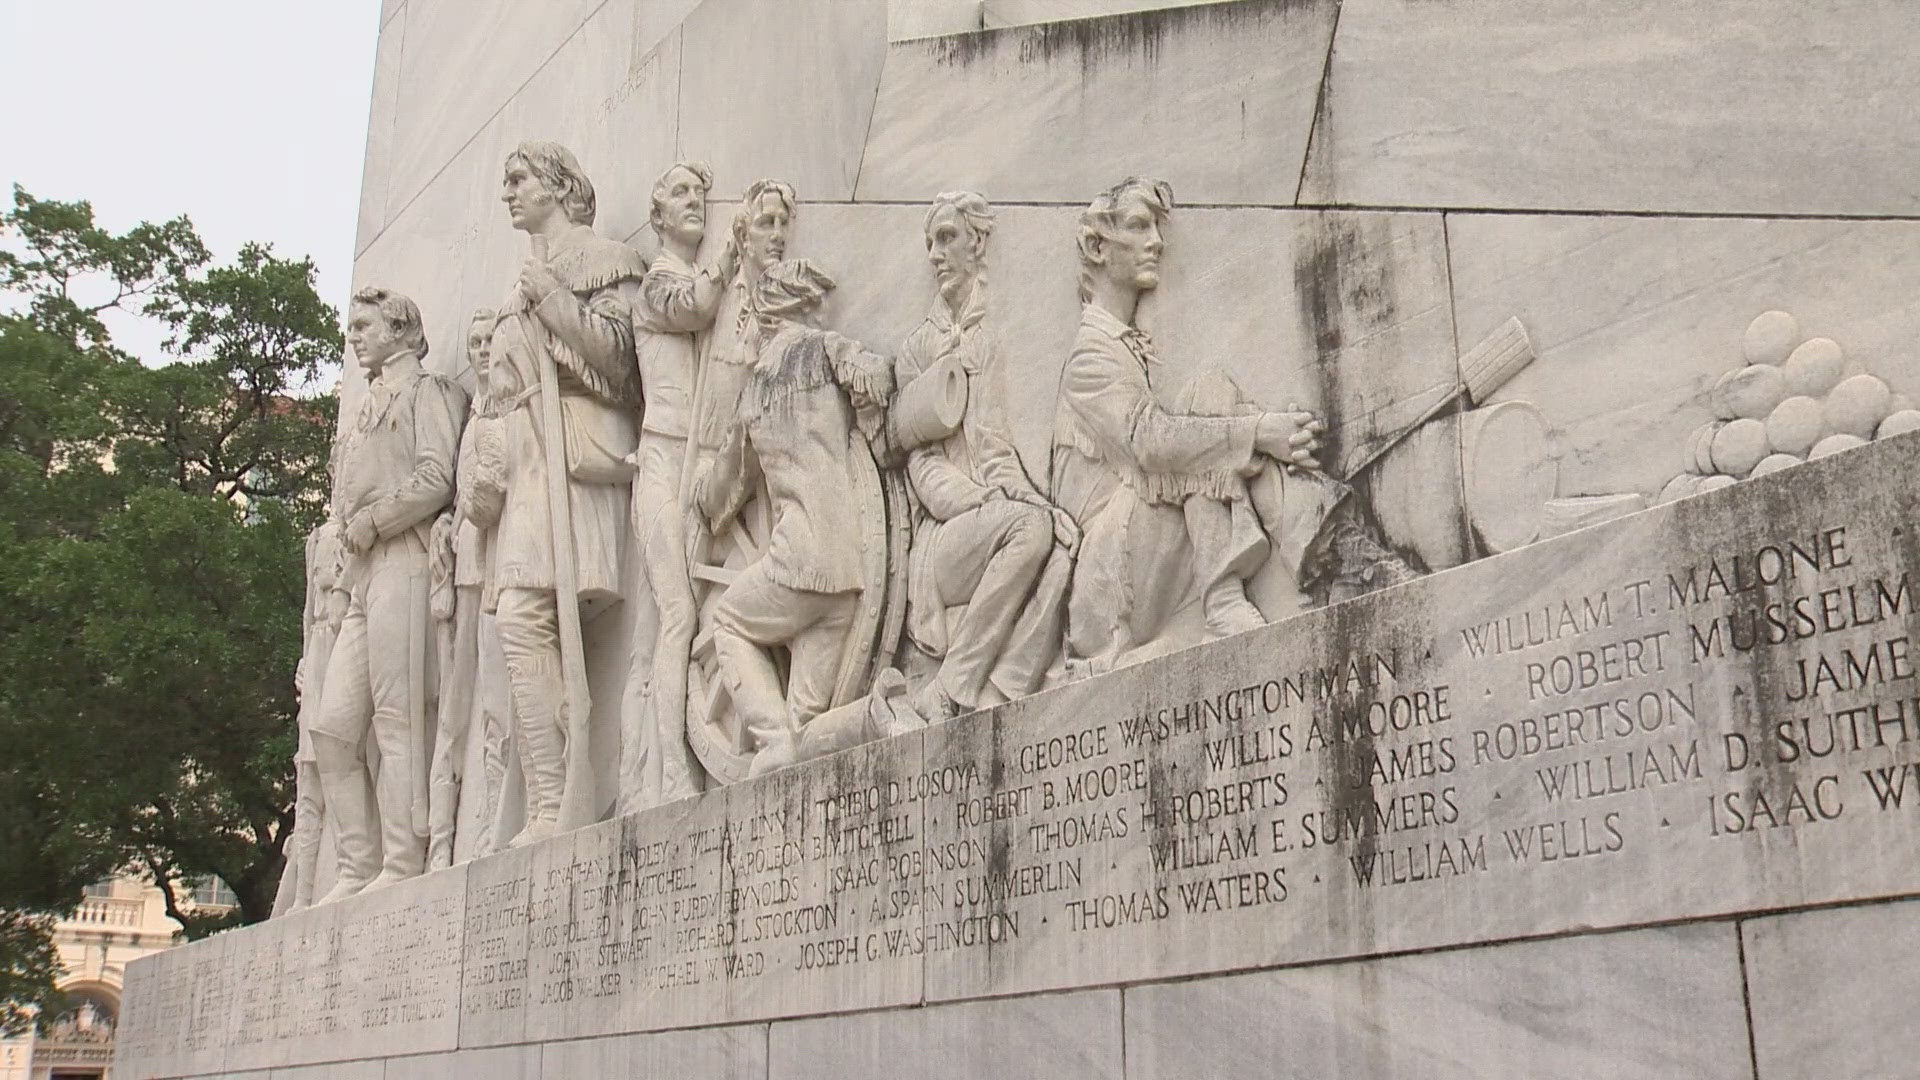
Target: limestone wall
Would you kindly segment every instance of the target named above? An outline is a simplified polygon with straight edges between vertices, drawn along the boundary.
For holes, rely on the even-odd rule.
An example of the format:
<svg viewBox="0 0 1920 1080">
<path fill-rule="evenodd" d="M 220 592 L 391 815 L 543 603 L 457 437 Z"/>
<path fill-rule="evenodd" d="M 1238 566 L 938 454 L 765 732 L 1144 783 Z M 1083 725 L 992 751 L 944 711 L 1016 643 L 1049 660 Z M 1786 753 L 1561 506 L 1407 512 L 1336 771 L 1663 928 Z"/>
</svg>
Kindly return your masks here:
<svg viewBox="0 0 1920 1080">
<path fill-rule="evenodd" d="M 600 230 L 642 246 L 651 178 L 682 156 L 710 161 L 723 199 L 765 174 L 793 181 L 801 198 L 793 249 L 839 276 L 832 325 L 890 351 L 932 300 L 918 228 L 930 195 L 975 186 L 998 204 L 989 317 L 1012 346 L 1015 440 L 1037 476 L 1075 321 L 1073 215 L 1095 192 L 1132 173 L 1168 178 L 1177 195 L 1162 283 L 1143 315 L 1166 356 L 1224 366 L 1268 402 L 1324 409 L 1346 466 L 1443 397 L 1461 377 L 1458 356 L 1517 318 L 1537 358 L 1477 408 L 1429 425 L 1367 473 L 1362 489 L 1386 537 L 1444 574 L 935 728 L 143 961 L 131 967 L 118 1075 L 332 1077 L 863 1076 L 1899 1076 L 1916 1049 L 1893 989 L 1919 949 L 1909 894 L 1920 893 L 1909 783 L 1920 722 L 1909 659 L 1912 440 L 1857 450 L 1542 543 L 1531 542 L 1703 487 L 1696 434 L 1730 409 L 1715 387 L 1743 364 L 1749 323 L 1775 309 L 1901 394 L 1920 392 L 1920 148 L 1914 21 L 1902 0 L 1685 4 L 1506 0 L 1257 0 L 1205 5 L 907 0 L 390 0 L 383 15 L 355 276 L 416 297 L 448 367 L 468 311 L 503 294 L 525 250 L 496 201 L 500 160 L 522 138 L 555 138 L 574 149 L 600 190 Z"/>
</svg>

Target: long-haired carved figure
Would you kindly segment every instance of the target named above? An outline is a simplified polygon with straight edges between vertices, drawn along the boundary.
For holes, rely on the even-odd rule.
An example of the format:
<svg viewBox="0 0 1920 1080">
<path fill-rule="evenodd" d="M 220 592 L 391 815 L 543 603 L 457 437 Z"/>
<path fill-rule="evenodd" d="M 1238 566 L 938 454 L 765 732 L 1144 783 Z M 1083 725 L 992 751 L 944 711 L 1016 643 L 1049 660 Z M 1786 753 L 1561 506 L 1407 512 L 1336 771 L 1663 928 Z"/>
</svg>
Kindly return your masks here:
<svg viewBox="0 0 1920 1080">
<path fill-rule="evenodd" d="M 490 391 L 504 403 L 502 423 L 505 491 L 493 547 L 493 607 L 511 688 L 519 758 L 525 781 L 526 825 L 511 842 L 517 845 L 590 822 L 607 808 L 594 780 L 583 622 L 622 597 L 621 556 L 628 519 L 639 390 L 633 351 L 632 311 L 644 269 L 636 251 L 592 232 L 596 203 L 593 187 L 570 152 L 551 142 L 524 143 L 505 160 L 501 197 L 515 228 L 530 235 L 531 255 L 500 310 L 491 352 Z"/>
</svg>

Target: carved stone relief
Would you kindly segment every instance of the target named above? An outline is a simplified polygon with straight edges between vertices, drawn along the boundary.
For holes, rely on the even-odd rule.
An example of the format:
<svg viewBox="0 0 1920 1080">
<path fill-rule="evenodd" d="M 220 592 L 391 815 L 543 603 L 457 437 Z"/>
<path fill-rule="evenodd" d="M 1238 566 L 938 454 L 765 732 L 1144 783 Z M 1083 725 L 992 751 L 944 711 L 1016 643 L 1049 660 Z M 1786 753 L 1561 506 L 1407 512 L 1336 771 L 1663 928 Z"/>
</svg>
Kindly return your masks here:
<svg viewBox="0 0 1920 1080">
<path fill-rule="evenodd" d="M 422 872 L 428 828 L 428 749 L 432 741 L 434 658 L 429 629 L 429 555 L 435 518 L 453 497 L 456 447 L 468 404 L 456 384 L 421 367 L 427 348 L 419 309 L 404 296 L 382 289 L 362 289 L 351 304 L 347 340 L 373 384 L 338 445 L 332 510 L 344 556 L 338 582 L 347 599 L 325 668 L 319 709 L 307 732 L 340 865 L 328 901 Z"/>
<path fill-rule="evenodd" d="M 1458 381 L 1368 407 L 1358 432 L 1289 395 L 1248 390 L 1238 336 L 1185 356 L 1159 346 L 1140 319 L 1168 261 L 1174 196 L 1165 182 L 1131 178 L 1096 196 L 1060 238 L 1078 260 L 1079 326 L 1041 388 L 1053 425 L 1040 459 L 1018 449 L 1012 395 L 1031 416 L 1036 358 L 994 329 L 988 267 L 997 214 L 978 192 L 945 192 L 925 210 L 919 237 L 935 286 L 924 316 L 890 356 L 831 328 L 832 274 L 788 253 L 798 199 L 778 180 L 755 181 L 716 248 L 706 243 L 712 171 L 693 160 L 671 165 L 652 186 L 653 258 L 593 233 L 594 187 L 564 147 L 527 142 L 506 159 L 501 198 L 532 251 L 503 305 L 475 314 L 466 345 L 476 393 L 400 449 L 390 409 L 402 392 L 458 399 L 452 382 L 420 374 L 403 319 L 370 302 L 354 309 L 377 390 L 341 443 L 337 523 L 313 538 L 305 686 L 315 702 L 302 808 L 326 807 L 340 846 L 339 894 L 725 784 L 1415 578 L 1430 551 L 1375 517 L 1380 468 L 1426 440 L 1459 446 L 1463 490 L 1442 505 L 1475 552 L 1499 552 L 1646 505 L 1646 493 L 1561 495 L 1557 433 L 1529 402 L 1500 397 L 1535 356 L 1526 328 L 1511 318 L 1448 366 Z M 1699 476 L 1673 480 L 1665 498 L 1768 471 L 1766 462 L 1920 424 L 1920 412 L 1777 311 L 1749 330 L 1748 359 L 1713 395 L 1723 415 L 1698 440 Z M 402 465 L 415 517 L 374 530 L 366 511 Z M 368 551 L 407 538 L 393 553 L 392 600 L 363 587 Z M 631 629 L 621 658 L 593 648 L 587 628 L 611 620 Z M 594 745 L 620 747 L 616 789 L 595 782 Z M 588 687 L 619 688 L 619 707 L 594 716 Z M 303 904 L 316 875 L 296 869 L 284 908 Z M 327 597 L 338 596 L 342 649 L 330 646 Z M 335 584 L 323 554 L 336 532 L 344 554 Z M 1296 275 L 1314 273 L 1323 237 L 1296 259 Z M 294 842 L 296 868 L 316 849 L 311 828 Z M 1308 371 L 1316 358 L 1281 355 L 1282 368 Z"/>
<path fill-rule="evenodd" d="M 685 545 L 697 616 L 688 675 L 687 734 L 704 768 L 719 783 L 729 783 L 744 778 L 758 748 L 743 721 L 720 669 L 716 647 L 717 605 L 732 581 L 762 553 L 770 526 L 767 501 L 756 477 L 740 495 L 740 506 L 717 529 L 699 513 L 687 514 Z M 752 295 L 767 268 L 785 257 L 797 203 L 793 188 L 782 181 L 764 178 L 751 184 L 730 228 L 730 243 L 737 252 L 737 266 L 718 302 L 713 328 L 699 353 L 692 414 L 692 436 L 684 475 L 688 484 L 720 456 L 749 371 L 758 356 L 759 323 L 753 316 Z"/>
<path fill-rule="evenodd" d="M 1727 370 L 1715 383 L 1708 399 L 1716 417 L 1693 430 L 1682 452 L 1685 467 L 1659 490 L 1657 500 L 1662 503 L 1727 486 L 1740 480 L 1781 471 L 1812 460 L 1920 428 L 1920 414 L 1909 397 L 1894 390 L 1830 338 L 1806 336 L 1791 313 L 1775 310 L 1758 315 L 1743 334 L 1740 351 L 1746 365 Z"/>
<path fill-rule="evenodd" d="M 908 637 L 911 647 L 936 666 L 912 700 L 917 715 L 935 721 L 1034 692 L 1057 657 L 1067 588 L 1080 538 L 1079 524 L 1046 498 L 1024 467 L 1005 426 L 1006 366 L 997 336 L 982 325 L 988 300 L 985 258 L 995 216 L 984 198 L 975 192 L 953 192 L 936 197 L 925 224 L 925 239 L 938 290 L 926 320 L 905 339 L 896 362 L 900 394 L 891 417 L 894 443 L 905 454 L 914 507 L 909 577 Z"/>
<path fill-rule="evenodd" d="M 493 546 L 489 593 L 510 687 L 526 805 L 524 826 L 509 843 L 521 844 L 596 820 L 604 806 L 594 784 L 589 735 L 590 701 L 582 625 L 596 610 L 622 600 L 621 564 L 627 541 L 639 388 L 633 348 L 633 309 L 645 267 L 632 248 L 594 235 L 595 191 L 570 152 L 554 143 L 525 142 L 506 159 L 501 196 L 514 227 L 529 234 L 531 254 L 498 313 L 490 357 L 489 394 L 501 404 L 502 503 Z"/>
<path fill-rule="evenodd" d="M 341 582 L 344 554 L 338 521 L 329 519 L 309 533 L 305 547 L 306 600 L 302 618 L 303 650 L 295 674 L 296 691 L 299 696 L 299 739 L 295 757 L 296 794 L 295 827 L 273 910 L 275 917 L 312 906 L 319 868 L 324 804 L 311 731 L 322 700 L 325 671 L 349 601 Z"/>
<path fill-rule="evenodd" d="M 1195 643 L 1170 630 L 1182 609 L 1198 610 L 1200 639 L 1216 639 L 1265 625 L 1271 612 L 1297 606 L 1303 594 L 1332 601 L 1413 578 L 1415 569 L 1378 540 L 1348 488 L 1321 471 L 1318 457 L 1326 423 L 1303 409 L 1271 411 L 1256 405 L 1229 377 L 1216 371 L 1185 371 L 1161 357 L 1150 336 L 1134 323 L 1142 294 L 1157 287 L 1172 192 L 1164 182 L 1131 179 L 1098 196 L 1081 215 L 1078 232 L 1082 316 L 1072 355 L 1062 373 L 1051 467 L 1053 497 L 1074 516 L 1084 535 L 1067 618 L 1068 664 L 1090 674 Z"/>
<path fill-rule="evenodd" d="M 738 264 L 738 246 L 730 234 L 716 262 L 697 266 L 696 253 L 707 232 L 707 197 L 713 182 L 711 171 L 699 161 L 674 164 L 655 182 L 650 220 L 662 249 L 644 277 L 634 325 L 636 355 L 645 406 L 634 464 L 633 527 L 654 616 L 652 636 L 636 635 L 623 708 L 620 809 L 629 811 L 695 793 L 703 788 L 704 773 L 687 740 L 688 666 L 695 628 L 693 588 L 687 570 L 687 537 L 682 493 L 701 357 L 712 336 L 716 316 Z"/>
</svg>

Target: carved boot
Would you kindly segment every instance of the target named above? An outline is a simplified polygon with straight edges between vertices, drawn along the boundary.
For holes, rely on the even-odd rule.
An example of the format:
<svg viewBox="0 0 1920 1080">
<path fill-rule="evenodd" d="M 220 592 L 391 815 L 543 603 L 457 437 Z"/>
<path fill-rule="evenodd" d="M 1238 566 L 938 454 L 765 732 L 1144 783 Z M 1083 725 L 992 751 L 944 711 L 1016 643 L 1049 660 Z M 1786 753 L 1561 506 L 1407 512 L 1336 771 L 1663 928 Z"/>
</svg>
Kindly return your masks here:
<svg viewBox="0 0 1920 1080">
<path fill-rule="evenodd" d="M 1222 500 L 1195 495 L 1182 505 L 1194 554 L 1194 576 L 1200 584 L 1205 633 L 1209 639 L 1218 639 L 1260 628 L 1268 622 L 1246 593 L 1246 578 L 1266 560 L 1270 547 L 1265 537 L 1246 520 L 1237 520 L 1233 507 Z"/>
<path fill-rule="evenodd" d="M 909 708 L 925 723 L 936 723 L 955 718 L 970 711 L 969 707 L 948 693 L 942 681 L 940 672 L 936 671 L 919 690 L 911 696 Z M 883 696 L 880 680 L 876 679 L 876 686 L 873 694 L 877 697 Z M 892 673 L 897 680 L 898 674 L 889 667 L 883 674 Z"/>
<path fill-rule="evenodd" d="M 334 824 L 339 873 L 333 888 L 316 902 L 326 904 L 357 894 L 367 887 L 376 872 L 378 862 L 372 826 L 371 802 L 364 772 L 357 770 L 333 771 L 322 769 L 320 776 L 327 812 Z"/>
<path fill-rule="evenodd" d="M 296 761 L 297 792 L 295 829 L 291 841 L 289 872 L 294 875 L 294 889 L 290 910 L 303 910 L 315 903 L 315 885 L 325 802 L 322 792 L 322 781 L 317 764 Z"/>
<path fill-rule="evenodd" d="M 525 827 L 509 842 L 509 847 L 519 847 L 557 833 L 559 809 L 565 780 L 565 737 L 558 714 L 550 714 L 523 725 L 522 764 L 527 794 Z"/>
<path fill-rule="evenodd" d="M 495 823 L 503 793 L 507 769 L 508 736 L 506 726 L 509 721 L 495 715 L 490 710 L 483 713 L 482 769 L 485 794 L 474 851 L 476 856 L 489 854 L 497 850 Z"/>
<path fill-rule="evenodd" d="M 377 797 L 381 829 L 383 860 L 380 874 L 368 885 L 369 890 L 420 875 L 424 867 L 426 838 L 415 831 L 413 810 L 414 778 L 406 767 L 382 767 L 377 786 Z"/>
</svg>

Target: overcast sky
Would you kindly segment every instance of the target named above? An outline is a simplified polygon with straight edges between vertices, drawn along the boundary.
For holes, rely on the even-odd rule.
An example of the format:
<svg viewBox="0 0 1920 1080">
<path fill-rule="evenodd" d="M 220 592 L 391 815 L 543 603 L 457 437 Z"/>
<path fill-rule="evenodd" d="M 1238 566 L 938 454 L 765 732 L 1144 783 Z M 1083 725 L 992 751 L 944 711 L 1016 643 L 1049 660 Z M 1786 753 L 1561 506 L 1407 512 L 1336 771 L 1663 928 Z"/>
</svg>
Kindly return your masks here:
<svg viewBox="0 0 1920 1080">
<path fill-rule="evenodd" d="M 0 0 L 0 76 L 8 95 L 0 110 L 0 181 L 9 207 L 14 182 L 41 198 L 90 199 L 101 223 L 116 230 L 185 213 L 223 262 L 248 240 L 271 242 L 277 254 L 315 258 L 322 298 L 340 308 L 348 292 L 381 0 Z"/>
</svg>

